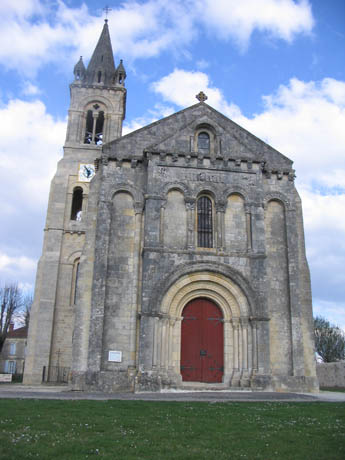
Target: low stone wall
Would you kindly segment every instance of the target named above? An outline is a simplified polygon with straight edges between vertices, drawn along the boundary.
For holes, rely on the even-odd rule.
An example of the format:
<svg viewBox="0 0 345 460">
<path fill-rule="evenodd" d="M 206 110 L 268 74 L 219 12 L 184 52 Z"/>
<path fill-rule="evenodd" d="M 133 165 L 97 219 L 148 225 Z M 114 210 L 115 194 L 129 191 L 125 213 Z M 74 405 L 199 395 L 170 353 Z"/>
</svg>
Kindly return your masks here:
<svg viewBox="0 0 345 460">
<path fill-rule="evenodd" d="M 327 363 L 318 363 L 316 368 L 319 381 L 320 388 L 325 387 L 332 387 L 345 388 L 345 361 L 339 361 L 341 362 Z"/>
</svg>

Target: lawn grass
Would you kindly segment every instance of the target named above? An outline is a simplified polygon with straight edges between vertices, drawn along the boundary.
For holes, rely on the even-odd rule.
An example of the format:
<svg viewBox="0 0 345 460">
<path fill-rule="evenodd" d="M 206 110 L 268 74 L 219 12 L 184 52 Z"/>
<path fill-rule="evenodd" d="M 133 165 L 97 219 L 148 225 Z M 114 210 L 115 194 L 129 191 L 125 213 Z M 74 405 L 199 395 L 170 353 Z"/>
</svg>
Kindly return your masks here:
<svg viewBox="0 0 345 460">
<path fill-rule="evenodd" d="M 345 392 L 345 388 L 341 387 L 320 387 L 320 390 L 323 391 L 340 392 Z"/>
<path fill-rule="evenodd" d="M 310 403 L 254 403 L 159 402 L 137 401 L 76 401 L 20 400 L 0 400 L 0 458 L 8 460 L 33 458 L 74 460 L 98 457 L 108 459 L 160 459 L 164 460 L 173 459 L 282 459 L 345 459 L 345 404 L 316 402 Z"/>
</svg>

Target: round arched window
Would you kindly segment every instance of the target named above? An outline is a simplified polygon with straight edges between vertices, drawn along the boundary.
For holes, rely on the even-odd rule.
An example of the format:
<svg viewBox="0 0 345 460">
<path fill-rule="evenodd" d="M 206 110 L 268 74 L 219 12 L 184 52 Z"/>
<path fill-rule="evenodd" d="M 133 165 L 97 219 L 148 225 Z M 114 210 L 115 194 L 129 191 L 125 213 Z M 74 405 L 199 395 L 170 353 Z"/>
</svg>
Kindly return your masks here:
<svg viewBox="0 0 345 460">
<path fill-rule="evenodd" d="M 210 138 L 208 133 L 206 132 L 200 132 L 198 135 L 198 151 L 205 152 L 203 153 L 208 153 L 210 150 Z"/>
<path fill-rule="evenodd" d="M 198 247 L 211 248 L 213 247 L 213 228 L 212 207 L 212 203 L 211 199 L 206 196 L 201 196 L 197 202 L 197 227 Z"/>
</svg>

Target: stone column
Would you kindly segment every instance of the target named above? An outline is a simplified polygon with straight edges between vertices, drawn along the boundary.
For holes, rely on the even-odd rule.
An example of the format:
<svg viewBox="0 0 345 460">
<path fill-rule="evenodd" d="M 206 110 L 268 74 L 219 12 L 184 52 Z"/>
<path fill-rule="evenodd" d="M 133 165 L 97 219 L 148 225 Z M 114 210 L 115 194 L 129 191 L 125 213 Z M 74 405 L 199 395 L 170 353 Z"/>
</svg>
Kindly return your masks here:
<svg viewBox="0 0 345 460">
<path fill-rule="evenodd" d="M 141 202 L 137 202 L 134 204 L 135 220 L 135 226 L 134 245 L 135 245 L 133 253 L 133 282 L 132 311 L 131 322 L 130 345 L 130 349 L 134 365 L 136 361 L 137 347 L 137 314 L 140 310 L 139 306 L 140 302 L 140 274 L 141 266 L 140 268 L 141 258 L 141 238 L 143 203 Z"/>
<path fill-rule="evenodd" d="M 234 343 L 233 332 L 233 328 L 230 320 L 224 320 L 224 383 L 229 385 L 233 370 L 233 359 L 234 349 L 233 345 Z"/>
<path fill-rule="evenodd" d="M 102 143 L 104 144 L 110 140 L 110 130 L 111 116 L 109 113 L 105 113 L 104 116 L 103 136 Z"/>
<path fill-rule="evenodd" d="M 246 224 L 247 242 L 247 251 L 250 252 L 252 251 L 252 219 L 251 206 L 249 205 L 245 205 Z"/>
<path fill-rule="evenodd" d="M 227 205 L 227 201 L 225 200 L 219 200 L 216 204 L 216 241 L 216 246 L 218 250 L 222 251 L 224 250 L 225 242 L 225 213 Z"/>
<path fill-rule="evenodd" d="M 303 340 L 303 335 L 301 327 L 301 320 L 300 291 L 299 293 L 300 285 L 301 273 L 299 270 L 299 260 L 298 247 L 296 243 L 303 235 L 298 235 L 296 225 L 297 218 L 295 209 L 289 209 L 285 211 L 286 229 L 287 250 L 288 268 L 290 310 L 291 332 L 291 336 L 292 374 L 298 376 L 304 375 L 304 354 L 302 351 L 304 347 Z"/>
<path fill-rule="evenodd" d="M 257 335 L 257 323 L 255 319 L 253 319 L 251 320 L 252 330 L 252 344 L 253 364 L 253 370 L 257 371 L 258 369 L 258 354 Z"/>
<path fill-rule="evenodd" d="M 239 320 L 238 318 L 234 318 L 232 319 L 233 331 L 233 338 L 234 342 L 233 353 L 234 353 L 233 357 L 233 361 L 234 365 L 233 366 L 235 370 L 239 370 Z"/>
<path fill-rule="evenodd" d="M 164 245 L 164 217 L 165 212 L 166 200 L 164 200 L 161 205 L 160 212 L 160 220 L 159 239 L 159 244 L 162 248 Z"/>
<path fill-rule="evenodd" d="M 161 321 L 161 339 L 160 337 L 161 343 L 161 350 L 162 350 L 161 354 L 161 358 L 160 365 L 161 369 L 166 370 L 167 366 L 168 343 L 168 318 L 166 317 L 162 317 L 160 321 Z"/>
<path fill-rule="evenodd" d="M 144 241 L 145 247 L 159 247 L 160 243 L 161 233 L 161 206 L 164 199 L 159 196 L 153 195 L 145 195 L 145 220 Z"/>
<path fill-rule="evenodd" d="M 153 368 L 156 368 L 158 364 L 159 360 L 159 338 L 158 340 L 159 334 L 159 319 L 160 318 L 156 317 L 154 319 L 154 327 L 153 346 L 153 355 L 152 364 Z"/>
<path fill-rule="evenodd" d="M 248 318 L 241 318 L 242 336 L 242 366 L 243 370 L 248 370 Z"/>
<path fill-rule="evenodd" d="M 99 113 L 95 111 L 94 110 L 92 114 L 93 116 L 93 120 L 92 137 L 92 141 L 90 142 L 94 143 L 95 139 L 96 129 L 96 125 L 99 114 Z"/>
<path fill-rule="evenodd" d="M 195 247 L 195 220 L 194 216 L 195 206 L 196 202 L 194 198 L 188 197 L 186 197 L 185 200 L 187 215 L 187 248 L 190 249 L 194 249 Z"/>
<path fill-rule="evenodd" d="M 233 332 L 233 371 L 232 380 L 231 382 L 232 386 L 238 386 L 240 382 L 240 325 L 239 318 L 232 318 Z"/>
<path fill-rule="evenodd" d="M 173 318 L 169 317 L 168 339 L 168 370 L 171 371 L 173 370 L 173 347 L 174 333 L 174 329 L 176 321 L 176 318 Z"/>
<path fill-rule="evenodd" d="M 173 364 L 174 370 L 177 376 L 181 379 L 180 365 L 181 353 L 181 328 L 183 317 L 176 317 L 176 321 L 174 326 L 173 337 L 174 335 L 173 344 L 173 351 L 172 349 L 173 357 Z"/>
<path fill-rule="evenodd" d="M 265 253 L 265 233 L 264 212 L 264 208 L 262 203 L 258 204 L 256 203 L 251 206 L 251 234 L 252 250 L 256 252 Z"/>
</svg>

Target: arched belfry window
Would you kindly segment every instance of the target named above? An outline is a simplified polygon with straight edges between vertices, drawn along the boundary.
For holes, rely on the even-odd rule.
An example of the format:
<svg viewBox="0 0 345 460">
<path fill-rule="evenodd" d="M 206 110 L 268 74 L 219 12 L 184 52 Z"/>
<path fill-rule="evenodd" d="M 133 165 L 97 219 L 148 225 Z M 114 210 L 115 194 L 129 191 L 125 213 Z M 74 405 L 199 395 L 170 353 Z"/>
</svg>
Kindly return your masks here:
<svg viewBox="0 0 345 460">
<path fill-rule="evenodd" d="M 210 137 L 208 133 L 204 131 L 203 131 L 198 134 L 198 150 L 199 152 L 208 153 L 210 152 Z"/>
<path fill-rule="evenodd" d="M 198 247 L 209 248 L 213 248 L 213 225 L 212 206 L 212 202 L 210 198 L 206 196 L 201 196 L 197 202 L 197 229 Z"/>
<path fill-rule="evenodd" d="M 82 211 L 83 193 L 83 189 L 80 187 L 76 187 L 73 191 L 72 203 L 71 212 L 71 220 L 80 221 L 82 216 Z"/>
<path fill-rule="evenodd" d="M 100 145 L 103 143 L 104 121 L 105 118 L 103 110 L 99 110 L 101 107 L 97 103 L 92 106 L 93 110 L 88 110 L 86 114 L 86 124 L 84 140 L 84 144 L 93 144 Z"/>
</svg>

